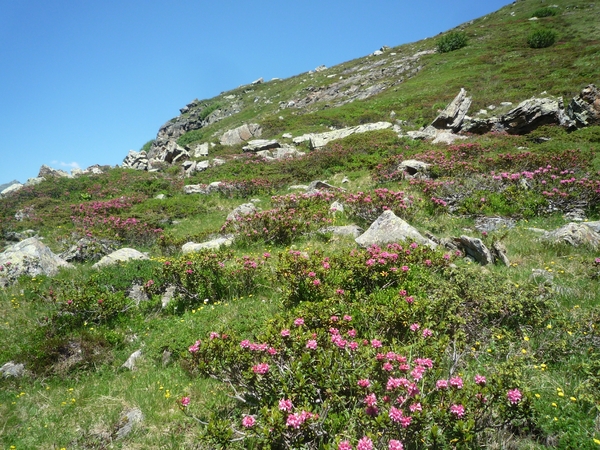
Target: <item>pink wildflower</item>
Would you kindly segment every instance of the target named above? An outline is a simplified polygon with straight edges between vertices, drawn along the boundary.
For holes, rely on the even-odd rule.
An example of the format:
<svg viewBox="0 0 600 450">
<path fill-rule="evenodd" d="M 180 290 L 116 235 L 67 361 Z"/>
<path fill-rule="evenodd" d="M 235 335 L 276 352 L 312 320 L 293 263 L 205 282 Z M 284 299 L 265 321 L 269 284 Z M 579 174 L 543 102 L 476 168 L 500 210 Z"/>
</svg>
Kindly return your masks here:
<svg viewBox="0 0 600 450">
<path fill-rule="evenodd" d="M 398 440 L 393 440 L 393 439 L 389 441 L 388 446 L 388 450 L 403 450 L 404 448 L 402 442 Z"/>
<path fill-rule="evenodd" d="M 242 340 L 240 343 L 240 347 L 243 348 L 248 348 L 250 347 L 250 343 L 249 340 Z"/>
<path fill-rule="evenodd" d="M 400 422 L 403 417 L 403 413 L 401 409 L 396 408 L 393 406 L 391 406 L 389 412 L 389 416 L 393 422 Z"/>
<path fill-rule="evenodd" d="M 359 387 L 368 388 L 370 385 L 370 380 L 368 379 L 360 379 L 357 383 Z"/>
<path fill-rule="evenodd" d="M 306 348 L 313 350 L 317 348 L 317 341 L 315 340 L 308 340 L 306 344 Z"/>
<path fill-rule="evenodd" d="M 507 392 L 507 398 L 511 404 L 515 405 L 519 403 L 522 398 L 522 394 L 519 389 L 512 389 Z"/>
<path fill-rule="evenodd" d="M 377 403 L 377 399 L 375 394 L 373 393 L 371 393 L 364 398 L 364 401 L 367 406 L 375 406 Z"/>
<path fill-rule="evenodd" d="M 348 336 L 353 337 L 355 337 L 357 333 L 356 330 L 352 329 L 347 332 Z"/>
<path fill-rule="evenodd" d="M 450 386 L 455 388 L 458 389 L 462 389 L 463 385 L 463 381 L 462 378 L 457 376 L 458 377 L 454 377 L 449 380 Z"/>
<path fill-rule="evenodd" d="M 415 331 L 416 331 L 420 328 L 420 324 L 416 323 L 414 323 L 410 325 L 410 330 L 414 332 Z"/>
<path fill-rule="evenodd" d="M 339 320 L 338 316 L 334 315 L 330 317 L 330 320 L 333 322 L 337 322 Z"/>
<path fill-rule="evenodd" d="M 180 402 L 183 407 L 187 407 L 188 406 L 190 402 L 190 398 L 188 397 L 182 397 L 180 401 Z"/>
<path fill-rule="evenodd" d="M 385 362 L 382 367 L 383 370 L 388 371 L 388 372 L 393 370 L 393 365 L 391 363 L 387 362 Z"/>
<path fill-rule="evenodd" d="M 319 286 L 321 283 L 322 282 L 318 279 L 314 279 L 316 280 L 313 280 L 313 285 L 315 286 Z"/>
<path fill-rule="evenodd" d="M 246 415 L 242 420 L 242 425 L 246 428 L 250 428 L 254 426 L 256 422 L 255 418 L 249 415 Z"/>
<path fill-rule="evenodd" d="M 422 411 L 422 405 L 419 403 L 414 403 L 410 405 L 409 408 L 411 412 L 420 411 Z"/>
<path fill-rule="evenodd" d="M 356 450 L 372 450 L 373 448 L 373 443 L 372 441 L 369 437 L 365 436 L 359 440 L 357 444 Z"/>
<path fill-rule="evenodd" d="M 290 330 L 288 329 L 283 329 L 280 334 L 281 334 L 282 337 L 289 337 L 290 335 Z"/>
<path fill-rule="evenodd" d="M 475 376 L 474 380 L 477 385 L 484 386 L 486 385 L 486 377 L 481 375 L 475 375 Z"/>
<path fill-rule="evenodd" d="M 424 338 L 426 338 L 432 336 L 433 333 L 431 329 L 425 328 L 422 332 L 423 339 Z"/>
<path fill-rule="evenodd" d="M 441 379 L 436 382 L 436 388 L 439 389 L 447 389 L 448 387 L 448 380 Z"/>
<path fill-rule="evenodd" d="M 463 417 L 465 413 L 465 409 L 463 405 L 458 404 L 454 404 L 450 406 L 450 412 L 458 418 L 462 418 Z"/>
<path fill-rule="evenodd" d="M 302 318 L 298 318 L 294 320 L 294 325 L 299 327 L 300 326 L 304 325 L 304 319 Z"/>
<path fill-rule="evenodd" d="M 193 345 L 188 348 L 189 352 L 192 353 L 196 353 L 199 349 L 199 347 L 201 343 L 201 341 L 197 340 Z"/>
<path fill-rule="evenodd" d="M 404 273 L 405 272 L 409 271 L 409 267 L 405 265 L 401 267 L 401 269 Z"/>
<path fill-rule="evenodd" d="M 382 347 L 382 342 L 376 339 L 372 339 L 371 342 L 371 346 L 374 348 L 378 348 Z"/>
<path fill-rule="evenodd" d="M 341 441 L 338 445 L 338 450 L 352 450 L 352 447 L 349 441 Z"/>
<path fill-rule="evenodd" d="M 211 332 L 209 336 L 210 341 L 211 340 L 216 339 L 220 337 L 219 333 L 215 332 Z"/>
<path fill-rule="evenodd" d="M 269 364 L 265 363 L 261 363 L 252 367 L 253 372 L 259 374 L 266 374 L 269 370 Z"/>
<path fill-rule="evenodd" d="M 287 412 L 291 412 L 293 408 L 293 404 L 292 404 L 291 400 L 287 399 L 283 399 L 279 401 L 279 410 Z"/>
<path fill-rule="evenodd" d="M 353 318 L 349 315 L 344 315 L 343 318 L 344 321 L 351 321 L 352 319 Z"/>
</svg>

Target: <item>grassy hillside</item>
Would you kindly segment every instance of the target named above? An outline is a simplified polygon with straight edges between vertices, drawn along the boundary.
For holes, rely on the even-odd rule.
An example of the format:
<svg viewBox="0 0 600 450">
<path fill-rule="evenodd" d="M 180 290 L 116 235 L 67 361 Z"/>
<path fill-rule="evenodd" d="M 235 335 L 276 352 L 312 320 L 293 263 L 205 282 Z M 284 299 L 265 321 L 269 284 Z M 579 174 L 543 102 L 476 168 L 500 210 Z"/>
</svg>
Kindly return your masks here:
<svg viewBox="0 0 600 450">
<path fill-rule="evenodd" d="M 55 276 L 22 277 L 0 291 L 0 366 L 9 361 L 25 364 L 25 376 L 0 378 L 0 440 L 3 448 L 27 449 L 240 448 L 403 448 L 600 448 L 600 254 L 597 247 L 544 240 L 542 230 L 553 230 L 579 217 L 583 223 L 600 220 L 600 126 L 569 132 L 548 125 L 522 137 L 491 133 L 448 146 L 401 138 L 389 130 L 353 135 L 296 159 L 270 162 L 218 145 L 210 153 L 228 162 L 187 178 L 177 164 L 157 173 L 114 168 L 103 174 L 48 180 L 0 199 L 0 244 L 7 248 L 11 234 L 32 230 L 57 254 L 86 237 L 116 248 L 132 247 L 147 253 L 150 259 L 94 269 L 93 258 Z M 216 141 L 222 132 L 245 122 L 261 123 L 268 138 L 390 119 L 393 110 L 405 130 L 427 125 L 463 86 L 474 97 L 473 112 L 504 101 L 515 103 L 544 91 L 568 99 L 589 83 L 600 83 L 598 7 L 583 1 L 555 0 L 557 14 L 529 20 L 546 2 L 525 0 L 457 28 L 468 36 L 467 46 L 451 52 L 423 54 L 400 70 L 415 53 L 435 49 L 435 38 L 386 50 L 383 55 L 357 59 L 320 72 L 238 88 L 204 102 L 209 106 L 241 102 L 242 111 L 194 132 L 185 143 Z M 322 227 L 355 224 L 365 229 L 386 209 L 440 240 L 466 235 L 506 247 L 509 264 L 481 265 L 460 252 L 408 242 L 363 249 L 351 237 L 335 235 Z M 377 95 L 336 106 L 345 97 L 302 103 L 307 95 L 359 72 L 378 71 L 375 82 L 386 87 Z M 184 255 L 180 247 L 188 241 L 202 242 L 223 233 L 237 236 L 230 247 Z M 397 165 L 408 158 L 431 163 L 428 178 L 407 178 Z M 555 30 L 558 40 L 549 48 L 531 49 L 526 37 L 538 28 Z M 342 188 L 309 194 L 288 187 L 323 178 Z M 225 220 L 235 207 L 252 199 L 260 211 L 237 223 Z M 183 185 L 207 183 L 225 181 L 217 193 L 184 195 Z M 485 230 L 480 223 L 491 218 L 505 218 L 505 226 Z M 142 350 L 133 370 L 121 366 L 136 350 Z M 144 414 L 141 423 L 122 417 L 135 409 Z M 334 200 L 344 204 L 344 212 L 330 212 Z M 130 434 L 120 438 L 128 419 L 134 425 Z"/>
</svg>

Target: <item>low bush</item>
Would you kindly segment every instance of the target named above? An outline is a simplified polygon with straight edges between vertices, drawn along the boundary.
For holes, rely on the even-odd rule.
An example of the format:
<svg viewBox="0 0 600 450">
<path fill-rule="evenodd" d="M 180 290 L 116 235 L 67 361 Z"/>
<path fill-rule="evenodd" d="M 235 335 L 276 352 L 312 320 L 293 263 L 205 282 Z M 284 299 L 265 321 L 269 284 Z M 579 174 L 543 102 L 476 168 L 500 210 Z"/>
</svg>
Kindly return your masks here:
<svg viewBox="0 0 600 450">
<path fill-rule="evenodd" d="M 551 46 L 556 42 L 557 35 L 554 31 L 546 29 L 542 29 L 534 31 L 528 35 L 527 39 L 527 43 L 530 48 L 538 49 L 542 48 L 546 48 Z"/>
<path fill-rule="evenodd" d="M 531 17 L 543 18 L 544 17 L 557 16 L 558 12 L 556 8 L 547 7 L 543 7 L 538 9 L 532 13 Z"/>
<path fill-rule="evenodd" d="M 466 46 L 468 42 L 467 34 L 463 32 L 450 32 L 440 37 L 437 41 L 437 49 L 439 53 L 445 53 L 460 49 Z"/>
</svg>

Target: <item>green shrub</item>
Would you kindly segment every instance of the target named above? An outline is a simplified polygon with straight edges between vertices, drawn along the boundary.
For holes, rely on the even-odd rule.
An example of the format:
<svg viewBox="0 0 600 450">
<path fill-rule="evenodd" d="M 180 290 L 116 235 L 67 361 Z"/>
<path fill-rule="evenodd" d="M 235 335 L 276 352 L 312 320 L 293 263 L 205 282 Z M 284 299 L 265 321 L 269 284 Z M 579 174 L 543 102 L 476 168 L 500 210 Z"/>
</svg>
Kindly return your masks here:
<svg viewBox="0 0 600 450">
<path fill-rule="evenodd" d="M 201 129 L 195 129 L 197 130 L 192 130 L 184 134 L 180 137 L 178 138 L 177 143 L 179 145 L 183 147 L 197 141 L 199 141 L 203 138 L 203 134 Z"/>
<path fill-rule="evenodd" d="M 468 41 L 467 35 L 463 32 L 451 32 L 444 35 L 438 39 L 437 44 L 437 49 L 439 53 L 444 53 L 453 51 L 462 48 L 466 46 Z"/>
<path fill-rule="evenodd" d="M 527 39 L 528 45 L 532 48 L 545 48 L 550 46 L 554 44 L 557 36 L 555 32 L 551 30 L 545 29 L 540 29 L 542 30 L 537 30 L 530 33 Z"/>
<path fill-rule="evenodd" d="M 140 151 L 143 151 L 148 152 L 152 146 L 155 141 L 156 140 L 152 139 L 147 142 L 141 147 Z"/>
<path fill-rule="evenodd" d="M 554 8 L 546 7 L 542 7 L 544 8 L 540 8 L 533 12 L 534 13 L 530 16 L 533 17 L 541 18 L 545 17 L 556 16 L 558 11 Z"/>
</svg>

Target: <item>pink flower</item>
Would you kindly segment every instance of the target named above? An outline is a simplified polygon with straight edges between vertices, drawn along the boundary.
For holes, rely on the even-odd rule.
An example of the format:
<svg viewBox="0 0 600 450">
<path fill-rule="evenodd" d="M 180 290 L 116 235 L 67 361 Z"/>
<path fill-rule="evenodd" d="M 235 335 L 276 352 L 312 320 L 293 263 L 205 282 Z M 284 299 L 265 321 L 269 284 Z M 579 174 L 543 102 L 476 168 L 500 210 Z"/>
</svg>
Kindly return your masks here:
<svg viewBox="0 0 600 450">
<path fill-rule="evenodd" d="M 298 318 L 294 320 L 294 325 L 298 327 L 304 325 L 304 319 L 302 318 Z"/>
<path fill-rule="evenodd" d="M 405 272 L 409 271 L 409 267 L 405 265 L 401 267 L 401 269 L 404 273 Z"/>
<path fill-rule="evenodd" d="M 352 329 L 347 332 L 348 336 L 353 337 L 355 337 L 357 333 L 356 330 Z"/>
<path fill-rule="evenodd" d="M 391 439 L 393 440 L 390 440 L 388 446 L 388 450 L 402 450 L 404 449 L 403 445 L 401 441 L 395 440 Z"/>
<path fill-rule="evenodd" d="M 283 399 L 279 401 L 279 409 L 282 411 L 289 412 L 293 409 L 293 405 L 290 399 Z"/>
<path fill-rule="evenodd" d="M 421 326 L 417 323 L 414 323 L 410 325 L 410 330 L 414 332 L 415 331 L 417 331 L 420 327 Z"/>
<path fill-rule="evenodd" d="M 351 321 L 352 319 L 353 318 L 349 315 L 344 315 L 343 318 L 344 321 Z"/>
<path fill-rule="evenodd" d="M 349 441 L 341 441 L 338 445 L 338 450 L 352 450 L 352 447 Z"/>
<path fill-rule="evenodd" d="M 420 411 L 422 411 L 422 405 L 419 403 L 414 403 L 410 405 L 409 408 L 411 412 Z"/>
<path fill-rule="evenodd" d="M 317 348 L 317 341 L 315 340 L 308 340 L 306 344 L 306 348 L 311 349 L 313 350 Z"/>
<path fill-rule="evenodd" d="M 197 340 L 193 345 L 188 348 L 189 352 L 192 353 L 196 353 L 199 349 L 199 347 L 201 343 L 201 341 Z"/>
<path fill-rule="evenodd" d="M 252 371 L 255 373 L 260 374 L 266 374 L 269 370 L 269 364 L 265 363 L 261 363 L 252 367 Z"/>
<path fill-rule="evenodd" d="M 383 370 L 388 371 L 392 371 L 393 369 L 393 365 L 391 363 L 387 362 L 385 362 L 382 367 Z"/>
<path fill-rule="evenodd" d="M 372 450 L 373 448 L 373 443 L 372 441 L 369 437 L 365 436 L 359 440 L 357 444 L 356 450 Z"/>
<path fill-rule="evenodd" d="M 240 343 L 240 347 L 243 348 L 248 348 L 250 347 L 250 343 L 249 340 L 242 340 Z"/>
<path fill-rule="evenodd" d="M 360 379 L 357 383 L 359 387 L 368 388 L 370 385 L 370 380 L 368 379 Z"/>
<path fill-rule="evenodd" d="M 449 382 L 450 386 L 455 388 L 458 389 L 462 389 L 463 385 L 463 381 L 462 378 L 457 376 L 450 379 Z"/>
<path fill-rule="evenodd" d="M 316 276 L 316 273 L 311 271 L 311 272 L 308 273 L 308 276 L 312 278 Z"/>
<path fill-rule="evenodd" d="M 314 279 L 316 280 L 313 280 L 313 285 L 315 286 L 319 286 L 321 283 L 322 282 L 318 279 Z"/>
<path fill-rule="evenodd" d="M 400 422 L 403 417 L 403 413 L 401 409 L 398 409 L 393 406 L 391 406 L 389 411 L 389 415 L 390 419 L 394 422 Z"/>
<path fill-rule="evenodd" d="M 271 347 L 266 351 L 269 353 L 269 354 L 273 356 L 277 354 L 278 352 L 275 348 Z"/>
<path fill-rule="evenodd" d="M 375 394 L 371 393 L 364 398 L 364 403 L 368 406 L 375 406 L 377 403 L 377 399 Z"/>
<path fill-rule="evenodd" d="M 519 389 L 512 389 L 507 392 L 507 398 L 511 404 L 515 405 L 519 403 L 522 398 L 522 394 Z"/>
<path fill-rule="evenodd" d="M 372 339 L 371 342 L 371 346 L 374 348 L 378 348 L 382 347 L 382 342 L 376 339 Z"/>
<path fill-rule="evenodd" d="M 475 376 L 474 380 L 477 385 L 484 386 L 486 385 L 486 376 L 476 375 Z"/>
<path fill-rule="evenodd" d="M 263 256 L 266 260 L 267 259 L 271 257 L 271 254 L 267 252 L 265 252 L 264 254 L 263 252 Z"/>
<path fill-rule="evenodd" d="M 282 337 L 289 337 L 290 335 L 290 330 L 288 329 L 283 329 L 280 334 L 281 334 Z"/>
<path fill-rule="evenodd" d="M 220 337 L 219 333 L 215 332 L 211 332 L 209 336 L 209 339 L 212 340 Z"/>
<path fill-rule="evenodd" d="M 344 289 L 338 289 L 334 292 L 338 295 L 344 295 L 345 292 Z"/>
<path fill-rule="evenodd" d="M 433 333 L 431 329 L 425 328 L 422 332 L 423 339 L 424 338 L 426 338 L 432 336 Z"/>
<path fill-rule="evenodd" d="M 358 342 L 352 341 L 350 343 L 349 341 L 348 347 L 352 350 L 357 350 L 359 346 Z"/>
<path fill-rule="evenodd" d="M 406 298 L 405 296 L 405 300 L 408 304 L 412 304 L 414 301 L 414 297 L 412 296 L 407 296 Z"/>
<path fill-rule="evenodd" d="M 250 428 L 254 426 L 256 422 L 256 421 L 253 416 L 247 415 L 242 419 L 242 425 L 246 428 Z"/>
<path fill-rule="evenodd" d="M 454 404 L 450 406 L 450 412 L 458 418 L 462 418 L 463 417 L 465 413 L 465 409 L 463 405 L 458 404 Z"/>
<path fill-rule="evenodd" d="M 180 402 L 183 407 L 187 407 L 188 406 L 190 402 L 190 398 L 188 397 L 182 397 L 180 401 Z"/>
<path fill-rule="evenodd" d="M 441 379 L 436 382 L 436 388 L 439 389 L 447 389 L 448 387 L 448 380 Z"/>
<path fill-rule="evenodd" d="M 412 378 L 417 381 L 421 380 L 425 371 L 425 368 L 421 366 L 417 366 L 412 370 L 411 375 Z"/>
<path fill-rule="evenodd" d="M 425 259 L 425 264 L 426 266 L 430 266 L 432 265 L 432 261 L 428 259 L 426 261 Z"/>
<path fill-rule="evenodd" d="M 330 320 L 333 322 L 337 322 L 339 320 L 338 316 L 334 315 L 330 317 Z"/>
</svg>

